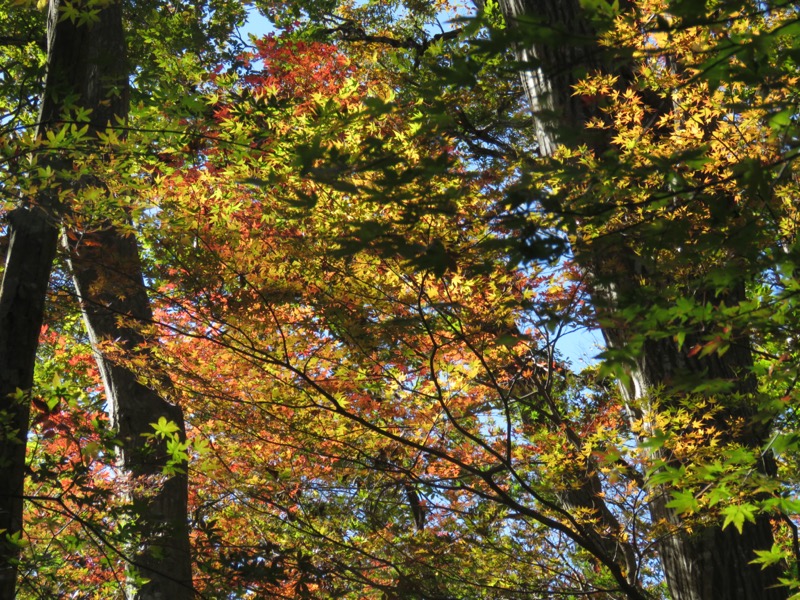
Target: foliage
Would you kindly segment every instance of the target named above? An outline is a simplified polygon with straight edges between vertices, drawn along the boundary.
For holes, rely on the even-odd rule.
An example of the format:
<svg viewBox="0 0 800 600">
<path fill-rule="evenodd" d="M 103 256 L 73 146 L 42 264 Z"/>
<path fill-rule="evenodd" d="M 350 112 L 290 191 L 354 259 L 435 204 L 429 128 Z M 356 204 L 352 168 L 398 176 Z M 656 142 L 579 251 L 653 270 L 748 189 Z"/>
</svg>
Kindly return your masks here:
<svg viewBox="0 0 800 600">
<path fill-rule="evenodd" d="M 87 598 L 99 598 L 111 596 L 119 589 L 125 568 L 124 556 L 119 556 L 122 545 L 124 516 L 117 507 L 114 473 L 106 458 L 113 455 L 113 444 L 103 406 L 98 374 L 88 346 L 80 343 L 80 323 L 73 314 L 62 319 L 57 330 L 45 327 L 40 346 L 41 360 L 37 373 L 37 397 L 33 399 L 34 415 L 28 442 L 28 480 L 26 491 L 29 498 L 26 535 L 19 592 L 22 597 L 58 596 L 76 592 Z"/>
<path fill-rule="evenodd" d="M 88 151 L 80 113 L 38 141 L 29 131 L 41 82 L 40 13 L 25 7 L 6 8 L 0 16 L 23 42 L 2 44 L 2 167 L 6 206 L 53 179 L 26 156 L 69 154 L 77 176 L 92 173 L 111 194 L 78 194 L 64 223 L 74 231 L 102 228 L 112 221 L 142 243 L 157 316 L 142 331 L 172 378 L 187 419 L 187 443 L 175 436 L 178 425 L 162 418 L 148 435 L 170 442 L 170 471 L 189 470 L 197 591 L 204 597 L 500 598 L 588 595 L 596 598 L 667 597 L 655 542 L 675 524 L 653 521 L 646 503 L 665 489 L 686 531 L 713 523 L 740 531 L 765 514 L 775 530 L 775 545 L 752 556 L 756 564 L 781 566 L 789 589 L 800 587 L 797 572 L 797 328 L 797 7 L 794 3 L 688 2 L 647 0 L 624 12 L 614 3 L 586 2 L 604 49 L 636 66 L 632 74 L 582 73 L 573 91 L 592 116 L 584 144 L 562 146 L 552 157 L 538 157 L 508 48 L 546 35 L 540 23 L 507 28 L 495 3 L 448 26 L 438 22 L 467 12 L 451 3 L 259 3 L 283 31 L 246 44 L 230 32 L 244 18 L 241 3 L 138 3 L 128 10 L 131 54 L 136 64 L 130 123 L 105 131 L 102 152 Z M 57 280 L 48 326 L 42 335 L 28 456 L 28 503 L 21 597 L 72 594 L 103 599 L 120 593 L 137 522 L 117 499 L 128 485 L 115 467 L 100 385 L 71 303 L 69 283 Z M 632 367 L 646 346 L 672 343 L 695 368 L 642 397 L 627 396 L 611 380 L 633 387 Z M 626 344 L 604 350 L 603 363 L 580 370 L 559 352 L 563 335 L 598 325 L 625 334 Z M 746 350 L 754 356 L 750 373 L 711 372 L 705 365 Z M 134 355 L 118 355 L 154 388 L 164 382 Z M 588 280 L 586 255 L 606 256 L 605 270 Z M 638 282 L 619 277 L 634 258 L 641 267 Z M 758 447 L 741 442 L 767 433 L 768 444 Z M 616 305 L 603 304 L 607 287 L 616 290 Z M 776 473 L 759 468 L 774 455 Z"/>
<path fill-rule="evenodd" d="M 554 432 L 540 431 L 530 422 L 536 409 L 520 405 L 536 383 L 545 391 L 569 384 L 557 369 L 547 331 L 537 331 L 537 310 L 569 310 L 580 302 L 580 288 L 537 270 L 508 274 L 502 254 L 487 255 L 480 241 L 495 234 L 479 216 L 492 210 L 491 173 L 470 174 L 452 144 L 435 129 L 422 138 L 417 124 L 392 114 L 375 116 L 375 93 L 381 94 L 381 81 L 359 84 L 343 57 L 326 44 L 270 40 L 258 47 L 265 74 L 247 75 L 250 88 L 222 88 L 230 79 L 218 77 L 207 101 L 215 106 L 215 122 L 205 136 L 229 142 L 210 147 L 194 169 L 186 165 L 161 180 L 154 193 L 170 188 L 154 250 L 173 271 L 163 274 L 165 302 L 160 347 L 197 415 L 189 416 L 193 435 L 206 440 L 214 456 L 196 477 L 203 506 L 238 500 L 225 511 L 230 517 L 258 523 L 271 554 L 270 576 L 242 557 L 250 589 L 274 585 L 275 570 L 289 589 L 362 594 L 365 586 L 402 595 L 460 592 L 465 597 L 552 589 L 551 568 L 534 563 L 502 566 L 517 544 L 538 548 L 536 521 L 556 520 L 532 507 L 539 497 L 555 511 L 547 465 L 560 480 L 559 457 L 572 452 Z M 304 72 L 323 73 L 325 84 L 281 78 L 278 86 L 265 76 L 310 59 L 320 62 Z M 497 521 L 485 534 L 492 542 L 464 539 L 459 526 L 463 518 L 483 518 L 487 510 Z M 394 159 L 375 159 L 381 170 L 344 162 L 358 149 L 371 148 Z M 239 548 L 241 527 L 220 527 L 208 541 Z M 440 563 L 442 554 L 475 564 L 475 581 L 464 582 L 455 567 Z M 531 364 L 514 391 L 514 363 Z M 324 152 L 341 158 L 334 168 L 316 158 Z M 216 168 L 224 168 L 230 188 L 219 187 Z M 499 544 L 490 569 L 486 544 Z M 278 169 L 276 156 L 285 164 L 299 163 L 301 169 Z M 524 456 L 534 448 L 541 458 L 530 465 Z M 259 140 L 242 154 L 240 139 Z M 561 546 L 577 534 L 566 526 Z M 251 502 L 259 517 L 242 511 Z M 368 247 L 353 254 L 353 244 Z"/>
</svg>

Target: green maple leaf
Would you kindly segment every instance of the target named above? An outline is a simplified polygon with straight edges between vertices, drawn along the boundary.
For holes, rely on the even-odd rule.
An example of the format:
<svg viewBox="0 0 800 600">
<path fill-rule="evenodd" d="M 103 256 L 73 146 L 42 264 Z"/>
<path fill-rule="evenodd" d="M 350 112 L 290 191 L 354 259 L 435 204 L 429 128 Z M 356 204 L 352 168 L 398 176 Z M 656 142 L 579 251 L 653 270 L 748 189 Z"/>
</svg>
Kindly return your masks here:
<svg viewBox="0 0 800 600">
<path fill-rule="evenodd" d="M 722 527 L 723 531 L 731 522 L 741 535 L 745 520 L 755 523 L 755 518 L 754 514 L 755 506 L 748 504 L 740 504 L 726 507 L 723 511 L 725 518 Z"/>
<path fill-rule="evenodd" d="M 180 430 L 179 426 L 175 423 L 166 419 L 163 415 L 159 419 L 157 423 L 151 423 L 151 425 L 155 431 L 155 435 L 165 438 L 170 437 Z"/>
<path fill-rule="evenodd" d="M 691 491 L 677 491 L 672 493 L 673 499 L 665 506 L 675 509 L 678 514 L 691 513 L 696 512 L 699 508 L 698 502 Z"/>
</svg>

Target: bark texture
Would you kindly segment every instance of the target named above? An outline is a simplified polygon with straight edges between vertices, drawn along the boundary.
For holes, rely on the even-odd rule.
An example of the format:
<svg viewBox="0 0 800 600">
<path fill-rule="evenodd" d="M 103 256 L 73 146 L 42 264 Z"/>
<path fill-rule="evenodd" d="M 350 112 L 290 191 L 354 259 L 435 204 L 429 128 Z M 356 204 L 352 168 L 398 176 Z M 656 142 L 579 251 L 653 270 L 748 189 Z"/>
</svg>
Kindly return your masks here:
<svg viewBox="0 0 800 600">
<path fill-rule="evenodd" d="M 525 27 L 532 21 L 549 33 L 533 43 L 515 48 L 518 60 L 524 64 L 521 78 L 534 113 L 534 125 L 542 156 L 550 155 L 559 143 L 570 143 L 570 133 L 580 132 L 593 108 L 573 95 L 572 87 L 584 73 L 598 70 L 619 75 L 621 81 L 630 81 L 630 66 L 610 59 L 594 41 L 594 33 L 590 23 L 582 14 L 579 0 L 500 0 L 502 10 L 512 26 Z M 756 557 L 754 550 L 769 550 L 774 542 L 770 520 L 760 515 L 754 524 L 747 523 L 740 535 L 734 527 L 710 526 L 688 533 L 681 520 L 666 504 L 670 499 L 668 489 L 653 490 L 650 511 L 654 522 L 669 523 L 673 528 L 659 543 L 659 554 L 671 595 L 676 600 L 783 600 L 789 595 L 778 581 L 782 570 L 776 566 L 764 569 L 749 563 Z M 740 394 L 745 397 L 755 391 L 755 382 L 751 375 L 752 359 L 747 338 L 743 335 L 724 357 L 713 355 L 701 359 L 688 357 L 689 337 L 682 350 L 670 339 L 646 341 L 631 373 L 631 381 L 623 391 L 630 403 L 646 413 L 649 391 L 666 387 L 683 376 L 696 375 L 733 382 L 735 392 L 717 419 L 723 431 L 733 419 L 742 418 L 751 422 L 756 409 L 735 397 Z M 633 259 L 637 255 L 618 238 L 610 239 L 603 248 L 575 248 L 576 256 L 594 280 L 594 295 L 600 302 L 599 311 L 611 314 L 628 300 L 641 298 L 637 285 L 644 267 Z M 597 495 L 598 485 L 590 476 L 583 487 L 562 500 L 566 508 L 592 508 L 602 524 L 613 527 L 613 516 L 609 518 Z M 766 441 L 766 426 L 753 426 L 731 440 L 759 450 Z M 609 134 L 596 135 L 583 129 L 580 140 L 598 153 L 608 148 Z M 608 329 L 604 333 L 610 347 L 623 347 L 629 342 L 625 331 Z M 646 273 L 650 282 L 671 282 L 670 273 L 651 272 Z M 770 474 L 774 468 L 771 457 L 766 455 L 761 466 L 764 473 Z M 722 299 L 729 305 L 742 297 L 743 288 Z M 623 10 L 631 10 L 631 2 L 620 2 Z M 601 541 L 608 551 L 612 549 L 610 540 Z"/>
<path fill-rule="evenodd" d="M 12 214 L 9 249 L 0 294 L 0 482 L 0 600 L 14 600 L 16 584 L 18 548 L 7 541 L 6 535 L 16 536 L 21 533 L 22 523 L 26 441 L 30 414 L 30 390 L 32 386 L 36 353 L 42 323 L 49 278 L 56 249 L 57 229 L 49 215 L 41 207 L 23 207 Z"/>
<path fill-rule="evenodd" d="M 138 543 L 132 566 L 150 582 L 131 591 L 131 597 L 140 600 L 179 600 L 192 598 L 191 561 L 187 515 L 187 478 L 185 473 L 161 474 L 170 457 L 163 442 L 158 443 L 142 435 L 154 433 L 151 424 L 163 417 L 177 425 L 180 440 L 185 441 L 183 413 L 180 408 L 140 381 L 135 372 L 114 358 L 115 351 L 121 350 L 128 356 L 137 354 L 147 362 L 153 360 L 143 348 L 145 340 L 138 331 L 137 325 L 152 322 L 152 314 L 143 279 L 136 241 L 110 225 L 98 231 L 89 232 L 68 243 L 70 254 L 69 260 L 88 330 L 107 394 L 112 425 L 120 441 L 119 456 L 121 465 L 134 480 L 130 500 L 138 516 Z M 162 387 L 169 389 L 169 380 L 163 375 Z"/>
<path fill-rule="evenodd" d="M 102 245 L 87 253 L 88 245 L 72 244 L 70 249 L 76 285 L 82 300 L 86 321 L 107 391 L 112 419 L 122 441 L 121 464 L 144 485 L 131 498 L 142 531 L 133 562 L 140 575 L 150 581 L 129 591 L 129 596 L 143 600 L 193 598 L 186 508 L 188 483 L 184 474 L 167 477 L 160 474 L 168 459 L 163 445 L 146 446 L 142 433 L 153 433 L 150 425 L 163 415 L 183 428 L 182 411 L 139 382 L 132 371 L 109 360 L 101 343 L 112 338 L 127 349 L 135 349 L 143 340 L 134 329 L 118 325 L 118 315 L 149 323 L 152 317 L 145 290 L 135 240 L 108 225 L 99 232 L 81 232 L 82 240 Z M 77 194 L 87 185 L 102 186 L 102 182 L 73 178 L 69 159 L 54 151 L 39 158 L 39 166 L 49 166 L 56 174 L 55 181 L 13 212 L 10 225 L 10 240 L 0 296 L 0 478 L 10 484 L 0 494 L 0 529 L 12 534 L 21 531 L 26 439 L 30 413 L 29 397 L 50 272 L 58 243 L 58 218 L 69 211 L 68 194 Z M 102 131 L 127 116 L 129 71 L 120 3 L 113 0 L 97 8 L 97 18 L 87 23 L 62 17 L 61 0 L 49 0 L 47 66 L 38 134 L 62 127 L 62 115 L 75 108 L 90 109 L 90 132 Z M 0 600 L 15 598 L 17 548 L 0 542 Z"/>
</svg>

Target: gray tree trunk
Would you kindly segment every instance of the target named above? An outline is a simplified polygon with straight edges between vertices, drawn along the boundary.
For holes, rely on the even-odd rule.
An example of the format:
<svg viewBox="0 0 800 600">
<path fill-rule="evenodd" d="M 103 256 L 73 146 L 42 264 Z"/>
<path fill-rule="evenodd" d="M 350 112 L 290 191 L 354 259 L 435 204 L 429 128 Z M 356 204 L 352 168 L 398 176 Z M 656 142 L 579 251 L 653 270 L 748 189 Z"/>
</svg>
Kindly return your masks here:
<svg viewBox="0 0 800 600">
<path fill-rule="evenodd" d="M 625 78 L 627 65 L 609 65 L 605 63 L 603 51 L 594 41 L 592 25 L 583 17 L 579 0 L 499 0 L 508 22 L 524 27 L 516 17 L 532 17 L 550 30 L 549 41 L 515 48 L 517 59 L 526 64 L 521 73 L 522 82 L 534 113 L 534 127 L 542 156 L 550 155 L 559 143 L 568 142 L 574 133 L 581 134 L 581 142 L 599 152 L 608 147 L 608 136 L 581 130 L 593 108 L 574 96 L 572 87 L 582 72 L 598 70 L 620 74 Z M 674 511 L 668 508 L 669 489 L 653 490 L 650 511 L 654 522 L 664 521 L 673 525 L 675 533 L 661 540 L 658 550 L 671 595 L 676 600 L 783 600 L 789 595 L 779 582 L 781 571 L 779 566 L 763 569 L 749 562 L 756 557 L 755 550 L 769 550 L 774 542 L 769 518 L 760 515 L 754 523 L 746 523 L 741 534 L 732 527 L 709 526 L 689 534 Z M 686 349 L 693 347 L 688 337 L 683 351 L 670 339 L 653 340 L 645 344 L 631 373 L 631 382 L 622 390 L 628 399 L 645 406 L 649 391 L 666 386 L 683 373 L 705 373 L 706 378 L 736 380 L 736 393 L 754 392 L 755 383 L 751 375 L 752 359 L 746 338 L 722 357 L 714 355 L 700 359 L 688 357 Z M 636 287 L 642 267 L 626 257 L 635 256 L 624 247 L 607 248 L 603 251 L 575 249 L 577 258 L 594 279 L 594 294 L 601 304 L 599 310 L 610 314 L 628 297 L 638 296 Z M 598 486 L 595 481 L 587 481 L 582 494 L 565 500 L 565 506 L 592 508 L 602 521 L 604 512 L 596 495 L 590 492 Z M 739 417 L 751 417 L 756 408 L 734 401 L 719 417 L 721 422 Z M 759 450 L 766 441 L 766 431 L 751 429 L 734 441 Z M 610 347 L 624 347 L 628 341 L 624 332 L 607 329 L 604 333 Z M 669 281 L 670 273 L 649 273 L 648 279 Z M 761 469 L 768 474 L 773 468 L 771 457 L 767 456 Z M 729 305 L 740 298 L 743 291 L 737 289 L 725 302 Z M 630 8 L 631 2 L 621 2 L 622 6 Z"/>
<path fill-rule="evenodd" d="M 131 502 L 138 510 L 142 534 L 133 560 L 141 576 L 150 581 L 131 592 L 137 599 L 174 599 L 193 598 L 187 516 L 187 480 L 185 474 L 162 476 L 160 471 L 167 461 L 164 445 L 144 449 L 142 433 L 153 433 L 149 424 L 164 416 L 177 424 L 183 437 L 182 411 L 139 383 L 130 369 L 109 362 L 98 342 L 113 338 L 127 348 L 135 348 L 143 340 L 134 330 L 117 326 L 116 315 L 128 315 L 139 322 L 152 320 L 135 242 L 110 227 L 95 235 L 102 248 L 94 248 L 94 255 L 75 245 L 71 248 L 76 284 L 82 300 L 87 324 L 106 387 L 112 418 L 122 442 L 121 463 L 135 477 L 145 477 L 151 488 L 134 494 Z M 0 481 L 7 482 L 0 494 L 0 529 L 11 535 L 21 533 L 26 440 L 30 414 L 29 399 L 49 277 L 58 242 L 59 215 L 70 210 L 59 201 L 58 188 L 77 191 L 88 182 L 73 179 L 70 161 L 55 152 L 43 155 L 38 164 L 56 171 L 56 184 L 39 192 L 10 215 L 10 239 L 0 296 Z M 86 24 L 60 17 L 60 0 L 50 0 L 47 31 L 47 67 L 38 134 L 59 129 L 62 112 L 74 108 L 90 109 L 90 132 L 102 131 L 128 113 L 127 91 L 129 72 L 120 3 L 113 1 L 99 8 L 96 21 Z M 15 596 L 17 547 L 0 541 L 0 600 L 12 600 Z"/>
<path fill-rule="evenodd" d="M 139 483 L 131 488 L 130 500 L 137 513 L 137 549 L 133 564 L 139 575 L 151 581 L 131 592 L 136 600 L 179 600 L 192 598 L 191 561 L 187 515 L 187 477 L 185 473 L 161 474 L 170 459 L 164 443 L 143 436 L 154 432 L 151 425 L 163 417 L 177 425 L 180 441 L 186 440 L 182 410 L 139 380 L 136 373 L 110 356 L 105 345 L 111 342 L 129 356 L 135 355 L 152 364 L 152 358 L 143 347 L 145 340 L 137 330 L 138 325 L 152 322 L 152 314 L 143 279 L 136 241 L 110 225 L 101 231 L 86 232 L 75 241 L 69 241 L 69 260 L 80 299 L 84 317 L 106 390 L 112 425 L 120 441 L 119 454 L 121 466 Z M 162 374 L 162 391 L 170 389 L 168 378 Z"/>
</svg>

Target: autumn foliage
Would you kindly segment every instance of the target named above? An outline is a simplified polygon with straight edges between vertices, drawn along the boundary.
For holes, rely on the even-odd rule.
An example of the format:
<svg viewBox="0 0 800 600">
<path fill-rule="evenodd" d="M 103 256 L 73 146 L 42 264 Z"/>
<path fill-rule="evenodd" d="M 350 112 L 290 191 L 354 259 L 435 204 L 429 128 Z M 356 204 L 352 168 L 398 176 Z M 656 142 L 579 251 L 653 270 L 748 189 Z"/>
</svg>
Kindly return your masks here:
<svg viewBox="0 0 800 600">
<path fill-rule="evenodd" d="M 120 340 L 88 340 L 65 261 L 57 261 L 39 346 L 27 447 L 25 534 L 9 541 L 20 548 L 19 597 L 123 598 L 136 583 L 134 555 L 143 515 L 128 498 L 147 498 L 146 481 L 124 472 L 94 355 L 100 351 L 184 411 L 185 424 L 155 417 L 144 442 L 167 449 L 163 478 L 188 473 L 194 592 L 202 598 L 668 598 L 675 593 L 661 543 L 713 530 L 743 537 L 758 522 L 772 532 L 772 547 L 757 547 L 747 561 L 776 573 L 787 598 L 798 589 L 797 370 L 797 7 L 794 3 L 719 2 L 702 10 L 666 0 L 614 3 L 599 1 L 583 5 L 594 43 L 607 62 L 575 71 L 566 105 L 583 120 L 558 125 L 562 142 L 549 157 L 540 151 L 518 73 L 541 65 L 520 64 L 511 50 L 553 42 L 552 30 L 534 16 L 513 21 L 492 1 L 477 9 L 441 3 L 259 3 L 281 29 L 247 43 L 228 36 L 239 10 L 222 2 L 199 11 L 169 3 L 169 21 L 127 15 L 134 71 L 129 122 L 113 124 L 90 142 L 79 111 L 65 115 L 63 127 L 38 138 L 14 122 L 10 86 L 3 77 L 2 170 L 8 189 L 21 196 L 58 182 L 45 167 L 24 172 L 22 156 L 71 155 L 76 178 L 96 177 L 75 191 L 59 220 L 67 245 L 91 247 L 112 226 L 139 243 L 153 322 L 117 317 L 144 341 L 132 350 Z M 10 73 L 38 72 L 35 43 L 17 47 L 0 43 Z M 587 350 L 588 366 L 571 349 L 589 330 L 604 332 L 606 347 Z M 1 12 L 21 31 L 16 5 Z M 672 359 L 646 364 L 660 350 Z"/>
</svg>

